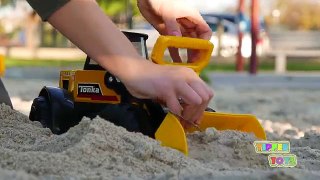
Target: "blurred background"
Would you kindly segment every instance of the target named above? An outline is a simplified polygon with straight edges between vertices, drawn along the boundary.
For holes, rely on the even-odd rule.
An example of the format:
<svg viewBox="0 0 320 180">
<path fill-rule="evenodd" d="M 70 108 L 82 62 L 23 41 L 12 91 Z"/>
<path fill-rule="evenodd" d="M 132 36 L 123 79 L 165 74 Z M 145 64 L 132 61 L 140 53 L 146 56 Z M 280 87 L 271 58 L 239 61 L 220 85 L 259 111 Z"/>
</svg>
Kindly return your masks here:
<svg viewBox="0 0 320 180">
<path fill-rule="evenodd" d="M 252 74 L 262 71 L 273 71 L 277 73 L 285 73 L 289 71 L 320 71 L 320 43 L 319 39 L 320 19 L 320 2 L 316 0 L 307 0 L 303 1 L 295 0 L 201 0 L 197 1 L 185 0 L 193 6 L 200 10 L 203 16 L 214 32 L 211 40 L 215 46 L 211 65 L 207 69 L 223 71 L 248 71 Z M 67 64 L 76 65 L 82 62 L 85 55 L 80 51 L 69 41 L 47 23 L 42 21 L 25 0 L 0 0 L 0 53 L 6 56 L 6 62 L 7 68 L 18 66 L 62 65 Z M 97 0 L 101 7 L 122 30 L 129 30 L 149 34 L 148 49 L 151 50 L 158 34 L 149 23 L 144 20 L 136 6 L 136 0 Z"/>
</svg>

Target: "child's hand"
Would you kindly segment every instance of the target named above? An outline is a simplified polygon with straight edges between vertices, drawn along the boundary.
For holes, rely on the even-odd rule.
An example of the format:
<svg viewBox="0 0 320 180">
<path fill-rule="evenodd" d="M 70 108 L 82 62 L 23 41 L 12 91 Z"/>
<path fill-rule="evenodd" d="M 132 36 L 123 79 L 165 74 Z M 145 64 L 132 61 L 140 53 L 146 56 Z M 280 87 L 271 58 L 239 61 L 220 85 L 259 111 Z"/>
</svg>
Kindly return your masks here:
<svg viewBox="0 0 320 180">
<path fill-rule="evenodd" d="M 212 31 L 208 25 L 203 19 L 199 12 L 195 9 L 187 5 L 185 1 L 179 0 L 138 0 L 138 6 L 143 16 L 158 30 L 160 34 L 164 35 L 183 36 L 189 37 L 198 38 L 209 40 L 212 34 Z M 173 60 L 177 62 L 182 62 L 180 57 L 177 49 L 173 48 L 169 48 L 170 53 Z M 188 61 L 192 62 L 196 59 L 197 55 L 196 51 L 188 51 Z"/>
<path fill-rule="evenodd" d="M 187 120 L 197 124 L 200 124 L 200 119 L 210 100 L 214 96 L 212 91 L 200 77 L 191 69 L 186 67 L 166 66 L 154 64 L 148 61 L 140 61 L 138 67 L 134 68 L 133 72 L 127 71 L 126 75 L 122 80 L 130 93 L 136 97 L 140 98 L 153 99 L 161 102 L 169 108 L 173 113 L 177 114 Z M 179 102 L 179 98 L 182 98 L 183 103 Z"/>
</svg>

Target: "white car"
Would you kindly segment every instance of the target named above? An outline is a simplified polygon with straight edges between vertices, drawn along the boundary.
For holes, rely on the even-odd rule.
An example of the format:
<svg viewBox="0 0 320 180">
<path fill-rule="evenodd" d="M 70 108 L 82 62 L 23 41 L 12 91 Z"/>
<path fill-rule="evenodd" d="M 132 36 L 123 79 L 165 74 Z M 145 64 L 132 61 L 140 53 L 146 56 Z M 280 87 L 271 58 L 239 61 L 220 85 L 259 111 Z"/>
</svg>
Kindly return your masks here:
<svg viewBox="0 0 320 180">
<path fill-rule="evenodd" d="M 230 19 L 231 15 L 230 14 L 229 19 L 223 19 L 216 17 L 205 16 L 205 19 L 213 31 L 214 32 L 210 40 L 215 46 L 214 50 L 213 55 L 218 55 L 218 52 L 220 48 L 220 55 L 223 57 L 228 57 L 235 56 L 237 52 L 239 43 L 238 36 L 238 28 L 237 23 L 230 21 Z M 269 47 L 269 41 L 268 36 L 267 36 L 265 31 L 261 30 L 258 38 L 257 47 L 257 52 L 258 56 L 264 55 L 262 54 L 267 51 Z M 243 56 L 243 57 L 247 58 L 251 56 L 251 36 L 250 32 L 245 32 L 242 39 L 242 45 L 241 52 Z M 217 31 L 218 31 L 218 23 L 222 23 L 223 27 L 223 32 L 221 36 L 221 46 L 219 43 L 219 39 Z"/>
</svg>

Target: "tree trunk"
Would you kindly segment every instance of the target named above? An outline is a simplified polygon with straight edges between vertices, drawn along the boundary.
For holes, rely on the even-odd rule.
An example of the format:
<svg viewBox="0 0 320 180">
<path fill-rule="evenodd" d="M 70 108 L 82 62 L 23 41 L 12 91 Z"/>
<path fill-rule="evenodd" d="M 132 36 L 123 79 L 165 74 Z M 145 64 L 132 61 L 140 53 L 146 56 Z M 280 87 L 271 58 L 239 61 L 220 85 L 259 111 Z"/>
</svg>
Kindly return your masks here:
<svg viewBox="0 0 320 180">
<path fill-rule="evenodd" d="M 39 29 L 40 23 L 40 19 L 34 12 L 28 16 L 25 22 L 26 42 L 26 46 L 32 53 L 32 58 L 36 58 L 37 56 L 37 48 L 39 47 L 41 38 Z"/>
</svg>

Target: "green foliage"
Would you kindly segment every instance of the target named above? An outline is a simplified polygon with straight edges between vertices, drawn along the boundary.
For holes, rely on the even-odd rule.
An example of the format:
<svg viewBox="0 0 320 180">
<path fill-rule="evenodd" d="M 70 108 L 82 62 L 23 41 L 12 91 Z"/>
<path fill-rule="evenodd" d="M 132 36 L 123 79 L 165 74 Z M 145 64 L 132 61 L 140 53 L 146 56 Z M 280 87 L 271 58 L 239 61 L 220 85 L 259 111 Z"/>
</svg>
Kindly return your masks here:
<svg viewBox="0 0 320 180">
<path fill-rule="evenodd" d="M 78 68 L 82 68 L 85 60 L 83 59 L 65 60 L 61 60 L 43 59 L 22 59 L 10 58 L 6 58 L 5 63 L 7 68 L 16 67 L 72 67 L 73 69 Z"/>
<path fill-rule="evenodd" d="M 129 11 L 132 12 L 132 15 L 138 15 L 139 13 L 139 11 L 136 4 L 137 4 L 137 0 L 97 0 L 98 3 L 105 13 L 110 16 L 113 17 Z"/>
<path fill-rule="evenodd" d="M 14 0 L 0 0 L 0 5 L 3 6 L 10 4 L 13 4 L 14 2 Z"/>
<path fill-rule="evenodd" d="M 287 26 L 289 29 L 294 30 L 320 30 L 320 5 L 319 1 L 313 0 L 277 0 L 277 3 L 275 4 L 275 8 L 279 9 L 281 13 L 280 20 L 280 24 Z"/>
<path fill-rule="evenodd" d="M 287 70 L 290 71 L 320 71 L 320 58 L 294 58 L 288 57 L 287 66 Z M 234 72 L 236 68 L 234 62 L 235 61 L 230 61 L 232 59 L 218 59 L 219 62 L 215 61 L 211 62 L 203 71 L 203 73 L 213 72 Z M 274 71 L 275 67 L 275 62 L 274 58 L 264 57 L 260 57 L 259 60 L 258 67 L 258 71 Z M 245 64 L 245 71 L 247 72 L 249 68 L 249 59 L 245 59 L 246 63 Z M 224 61 L 228 61 L 229 62 L 222 62 Z"/>
</svg>

